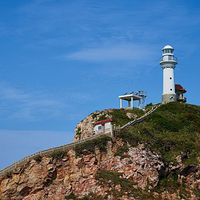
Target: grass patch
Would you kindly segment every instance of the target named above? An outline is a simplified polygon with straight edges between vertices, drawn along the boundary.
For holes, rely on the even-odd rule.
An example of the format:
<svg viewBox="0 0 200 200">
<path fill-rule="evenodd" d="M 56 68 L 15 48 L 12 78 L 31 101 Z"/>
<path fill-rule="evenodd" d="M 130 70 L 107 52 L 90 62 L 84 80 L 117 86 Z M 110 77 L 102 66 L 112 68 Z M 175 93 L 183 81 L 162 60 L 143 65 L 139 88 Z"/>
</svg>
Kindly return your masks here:
<svg viewBox="0 0 200 200">
<path fill-rule="evenodd" d="M 67 152 L 61 151 L 56 151 L 52 153 L 51 156 L 52 157 L 55 159 L 62 159 L 64 155 L 65 157 L 66 153 Z"/>
<path fill-rule="evenodd" d="M 165 191 L 168 191 L 170 193 L 179 193 L 179 197 L 185 199 L 191 198 L 190 197 L 190 193 L 189 195 L 187 191 L 187 186 L 183 183 L 178 182 L 178 174 L 170 174 L 166 177 L 161 177 L 159 181 L 157 186 L 152 190 L 160 194 Z"/>
<path fill-rule="evenodd" d="M 133 120 L 134 119 L 129 119 L 126 114 L 128 113 L 132 113 L 137 115 L 137 117 L 139 117 L 143 115 L 144 113 L 144 111 L 139 109 L 114 109 L 111 113 L 111 115 L 114 117 L 112 118 L 114 123 L 118 126 L 118 125 L 122 126 L 129 122 Z"/>
<path fill-rule="evenodd" d="M 98 120 L 99 121 L 107 119 L 106 115 L 105 114 L 101 116 L 100 116 Z"/>
<path fill-rule="evenodd" d="M 118 199 L 119 198 L 126 193 L 127 195 L 131 194 L 131 196 L 136 198 L 137 199 L 146 199 L 150 200 L 153 199 L 153 198 L 150 193 L 147 192 L 138 188 L 139 189 L 136 189 L 133 187 L 134 183 L 128 180 L 121 177 L 122 175 L 122 174 L 117 172 L 104 170 L 100 170 L 95 176 L 95 179 L 98 180 L 99 184 L 103 186 L 105 186 L 105 185 L 113 189 L 109 191 L 106 192 L 110 194 L 111 194 Z M 113 186 L 113 185 L 116 186 L 116 185 L 120 185 L 121 189 L 120 191 L 116 190 Z"/>
<path fill-rule="evenodd" d="M 7 172 L 6 174 L 6 178 L 10 179 L 11 177 L 12 179 L 12 173 L 11 172 Z"/>
<path fill-rule="evenodd" d="M 77 134 L 80 140 L 80 138 L 82 133 L 81 132 L 81 128 L 79 126 L 76 132 L 76 136 Z"/>
<path fill-rule="evenodd" d="M 93 153 L 95 152 L 95 147 L 98 147 L 101 152 L 106 152 L 106 148 L 107 142 L 112 140 L 112 138 L 108 136 L 104 135 L 101 136 L 92 140 L 87 141 L 83 143 L 76 145 L 75 148 L 76 155 L 79 156 L 82 154 L 83 154 L 83 150 L 87 150 Z"/>
<path fill-rule="evenodd" d="M 95 175 L 95 179 L 100 181 L 103 184 L 109 183 L 108 182 L 110 179 L 114 185 L 114 186 L 119 185 L 121 186 L 121 190 L 124 192 L 126 192 L 131 191 L 133 187 L 133 183 L 125 179 L 119 177 L 123 174 L 119 173 L 116 172 L 103 170 L 101 171 Z"/>
<path fill-rule="evenodd" d="M 42 160 L 42 156 L 38 155 L 35 157 L 34 156 L 34 160 L 38 163 L 40 163 Z"/>
<path fill-rule="evenodd" d="M 188 156 L 184 157 L 183 162 L 187 164 L 198 164 L 197 157 L 200 156 L 200 118 L 200 107 L 192 105 L 184 104 L 174 102 L 163 105 L 157 109 L 154 113 L 147 117 L 144 122 L 140 123 L 122 131 L 116 136 L 122 138 L 124 142 L 128 142 L 132 146 L 134 147 L 138 145 L 138 143 L 143 143 L 151 150 L 161 154 L 165 162 L 172 162 L 176 163 L 176 156 L 183 154 Z"/>
<path fill-rule="evenodd" d="M 127 151 L 128 153 L 129 147 L 125 145 L 126 146 L 122 146 L 118 148 L 116 154 L 115 152 L 115 156 L 123 156 Z"/>
<path fill-rule="evenodd" d="M 72 192 L 70 195 L 66 196 L 65 197 L 66 200 L 73 199 L 74 200 L 78 199 L 76 195 Z"/>
</svg>

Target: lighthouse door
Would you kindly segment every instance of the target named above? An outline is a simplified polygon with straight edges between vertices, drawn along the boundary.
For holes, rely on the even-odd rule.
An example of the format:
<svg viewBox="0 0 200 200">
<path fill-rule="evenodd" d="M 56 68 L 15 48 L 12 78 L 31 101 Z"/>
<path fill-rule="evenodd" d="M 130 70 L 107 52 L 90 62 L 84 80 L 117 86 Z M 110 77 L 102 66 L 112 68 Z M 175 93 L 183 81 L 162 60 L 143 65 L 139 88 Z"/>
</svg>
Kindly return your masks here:
<svg viewBox="0 0 200 200">
<path fill-rule="evenodd" d="M 170 98 L 170 101 L 174 101 L 174 97 L 172 95 Z"/>
</svg>

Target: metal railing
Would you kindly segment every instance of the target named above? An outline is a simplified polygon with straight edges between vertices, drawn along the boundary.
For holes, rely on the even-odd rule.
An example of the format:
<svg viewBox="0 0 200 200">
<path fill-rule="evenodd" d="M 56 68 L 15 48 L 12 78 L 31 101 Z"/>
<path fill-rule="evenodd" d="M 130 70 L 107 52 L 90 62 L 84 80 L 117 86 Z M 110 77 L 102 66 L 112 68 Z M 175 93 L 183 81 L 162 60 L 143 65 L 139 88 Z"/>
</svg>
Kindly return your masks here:
<svg viewBox="0 0 200 200">
<path fill-rule="evenodd" d="M 47 149 L 48 150 L 39 151 L 20 160 L 7 167 L 2 169 L 0 172 L 0 177 L 7 174 L 8 173 L 21 166 L 32 159 L 36 158 L 38 156 L 47 156 L 54 152 L 62 151 L 66 151 L 71 149 L 75 147 L 78 144 L 86 142 L 86 141 L 94 139 L 101 136 L 102 135 L 108 135 L 112 137 L 113 137 L 113 130 L 111 127 L 111 131 L 106 133 L 100 133 L 84 139 L 80 140 L 64 145 Z M 115 126 L 114 131 L 118 132 L 123 129 L 141 122 L 144 121 L 145 118 L 156 110 L 161 104 L 157 105 L 159 106 L 155 106 L 149 111 L 141 117 L 130 122 L 126 124 L 120 128 L 116 127 Z"/>
<path fill-rule="evenodd" d="M 0 176 L 6 175 L 8 173 L 21 166 L 32 159 L 36 158 L 38 156 L 45 156 L 49 155 L 54 152 L 62 151 L 66 151 L 71 149 L 75 147 L 76 145 L 87 141 L 90 140 L 94 139 L 101 136 L 102 135 L 110 135 L 112 138 L 112 129 L 111 132 L 97 134 L 87 138 L 80 140 L 64 145 L 47 149 L 48 150 L 38 151 L 38 152 L 31 155 L 27 156 L 24 158 L 18 161 L 7 167 L 2 169 L 0 172 Z"/>
<path fill-rule="evenodd" d="M 152 107 L 152 109 L 146 113 L 141 117 L 130 122 L 129 122 L 123 126 L 121 127 L 121 131 L 122 130 L 129 127 L 139 123 L 145 120 L 146 117 L 153 113 L 156 109 L 162 105 L 163 104 L 159 104 L 159 105 Z"/>
<path fill-rule="evenodd" d="M 176 61 L 177 62 L 178 61 L 177 57 L 171 56 L 165 56 L 161 57 L 159 61 L 161 62 L 166 61 Z"/>
</svg>

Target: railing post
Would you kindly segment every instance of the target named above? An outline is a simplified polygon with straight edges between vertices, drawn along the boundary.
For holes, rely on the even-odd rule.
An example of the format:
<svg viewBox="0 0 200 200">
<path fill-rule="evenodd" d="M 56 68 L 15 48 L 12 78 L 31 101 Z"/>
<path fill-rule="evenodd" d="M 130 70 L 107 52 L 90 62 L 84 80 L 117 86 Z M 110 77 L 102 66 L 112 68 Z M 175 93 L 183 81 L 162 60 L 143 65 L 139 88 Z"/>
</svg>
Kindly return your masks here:
<svg viewBox="0 0 200 200">
<path fill-rule="evenodd" d="M 111 123 L 111 137 L 113 137 L 113 127 Z"/>
</svg>

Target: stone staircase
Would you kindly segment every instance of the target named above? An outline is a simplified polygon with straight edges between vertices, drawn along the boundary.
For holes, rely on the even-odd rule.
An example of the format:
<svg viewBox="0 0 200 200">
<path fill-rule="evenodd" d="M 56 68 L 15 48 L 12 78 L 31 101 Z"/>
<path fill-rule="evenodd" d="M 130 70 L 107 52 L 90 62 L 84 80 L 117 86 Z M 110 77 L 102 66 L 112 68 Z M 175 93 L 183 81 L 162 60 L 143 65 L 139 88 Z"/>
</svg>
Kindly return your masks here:
<svg viewBox="0 0 200 200">
<path fill-rule="evenodd" d="M 121 127 L 121 131 L 122 130 L 129 127 L 139 123 L 145 120 L 146 117 L 153 113 L 156 109 L 162 105 L 163 104 L 158 104 L 160 105 L 153 106 L 152 109 L 139 118 L 136 119 L 130 122 L 129 122 L 123 126 Z"/>
</svg>

